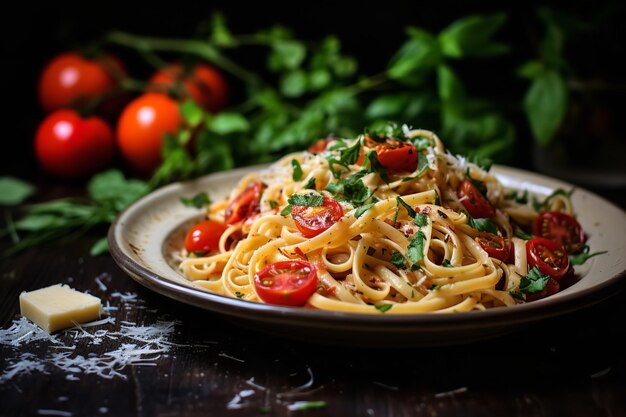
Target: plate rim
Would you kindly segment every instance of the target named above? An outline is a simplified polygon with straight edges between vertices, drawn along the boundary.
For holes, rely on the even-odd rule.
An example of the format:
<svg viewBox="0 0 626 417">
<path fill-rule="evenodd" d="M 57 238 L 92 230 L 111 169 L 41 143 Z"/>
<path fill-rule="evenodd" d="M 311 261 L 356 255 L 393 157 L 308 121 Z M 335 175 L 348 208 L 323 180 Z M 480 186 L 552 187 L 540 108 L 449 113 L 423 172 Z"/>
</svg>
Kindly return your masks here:
<svg viewBox="0 0 626 417">
<path fill-rule="evenodd" d="M 125 253 L 115 235 L 123 226 L 125 217 L 148 199 L 155 198 L 157 194 L 165 194 L 191 183 L 211 179 L 240 175 L 264 168 L 268 164 L 243 167 L 205 175 L 189 181 L 177 182 L 156 189 L 133 203 L 119 214 L 108 229 L 107 238 L 111 255 L 120 268 L 140 284 L 160 294 L 188 305 L 221 314 L 257 321 L 270 318 L 279 322 L 305 321 L 308 327 L 333 327 L 360 324 L 399 326 L 413 325 L 422 330 L 433 327 L 467 327 L 469 323 L 472 328 L 490 328 L 496 325 L 529 323 L 540 319 L 558 316 L 585 308 L 611 297 L 619 292 L 624 286 L 616 291 L 607 291 L 619 284 L 626 275 L 626 268 L 601 281 L 590 287 L 567 294 L 548 302 L 534 302 L 517 305 L 512 308 L 495 308 L 482 311 L 473 311 L 445 314 L 372 314 L 316 310 L 299 307 L 278 306 L 237 299 L 195 288 L 181 284 L 160 275 L 138 263 Z M 517 177 L 523 176 L 534 183 L 536 179 L 542 182 L 554 182 L 560 185 L 581 190 L 615 209 L 626 218 L 626 212 L 608 200 L 582 187 L 575 186 L 565 181 L 523 169 L 501 165 L 493 165 L 497 171 Z"/>
</svg>

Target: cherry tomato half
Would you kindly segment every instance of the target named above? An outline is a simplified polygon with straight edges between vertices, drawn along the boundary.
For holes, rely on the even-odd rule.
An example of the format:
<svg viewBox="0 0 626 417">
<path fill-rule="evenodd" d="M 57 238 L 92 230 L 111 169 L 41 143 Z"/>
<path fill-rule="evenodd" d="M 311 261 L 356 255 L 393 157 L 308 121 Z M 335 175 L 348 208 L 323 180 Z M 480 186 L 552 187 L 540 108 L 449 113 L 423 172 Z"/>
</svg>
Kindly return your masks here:
<svg viewBox="0 0 626 417">
<path fill-rule="evenodd" d="M 312 145 L 311 144 L 307 150 L 311 153 L 320 153 L 324 151 L 325 151 L 328 146 L 329 143 L 335 139 L 331 137 L 327 137 L 329 138 L 323 138 L 316 140 Z"/>
<path fill-rule="evenodd" d="M 110 93 L 119 86 L 115 73 L 124 74 L 124 70 L 120 60 L 110 55 L 102 55 L 93 59 L 86 58 L 76 53 L 68 52 L 57 56 L 47 63 L 42 72 L 40 77 L 38 89 L 39 100 L 43 108 L 47 111 L 68 107 L 74 107 L 83 105 Z"/>
<path fill-rule="evenodd" d="M 505 262 L 509 261 L 511 253 L 511 242 L 501 236 L 485 232 L 481 232 L 475 239 L 486 252 L 489 256 Z"/>
<path fill-rule="evenodd" d="M 310 238 L 316 236 L 329 228 L 337 222 L 344 214 L 341 206 L 336 200 L 324 195 L 323 205 L 314 207 L 304 206 L 299 206 L 293 205 L 291 213 L 297 228 L 305 237 Z"/>
<path fill-rule="evenodd" d="M 535 220 L 533 230 L 534 235 L 555 241 L 564 247 L 567 253 L 571 254 L 580 252 L 586 240 L 586 238 L 582 228 L 575 218 L 565 213 L 554 211 L 540 213 Z"/>
<path fill-rule="evenodd" d="M 86 176 L 106 167 L 112 161 L 115 150 L 115 145 L 112 128 L 105 121 L 98 117 L 81 118 L 75 110 L 56 110 L 47 116 L 40 125 L 36 133 L 35 142 L 35 150 L 38 161 L 45 170 L 55 175 L 68 178 L 74 178 Z"/>
<path fill-rule="evenodd" d="M 526 246 L 528 264 L 530 268 L 537 266 L 542 274 L 546 274 L 557 280 L 566 275 L 570 267 L 569 259 L 562 245 L 552 240 L 539 237 L 527 241 Z"/>
<path fill-rule="evenodd" d="M 318 281 L 316 268 L 308 262 L 301 260 L 295 260 L 291 261 L 282 261 L 270 264 L 254 275 L 254 283 L 257 294 L 265 303 L 272 304 L 292 306 L 300 306 L 304 305 L 317 288 Z"/>
<path fill-rule="evenodd" d="M 537 293 L 525 294 L 525 299 L 527 302 L 534 301 L 547 297 L 556 293 L 560 291 L 560 285 L 558 281 L 551 277 L 543 290 Z"/>
<path fill-rule="evenodd" d="M 418 154 L 416 149 L 413 144 L 390 138 L 385 139 L 384 142 L 378 142 L 367 135 L 364 142 L 364 151 L 375 150 L 380 163 L 385 169 L 395 171 L 416 171 L 418 164 Z M 356 164 L 362 164 L 365 159 L 365 155 L 360 155 Z"/>
<path fill-rule="evenodd" d="M 167 95 L 158 93 L 146 93 L 131 101 L 125 108 L 119 118 L 117 128 L 117 138 L 119 147 L 123 157 L 133 168 L 142 173 L 151 173 L 160 163 L 162 159 L 162 149 L 165 133 L 175 134 L 183 122 L 179 109 L 178 103 Z"/>
<path fill-rule="evenodd" d="M 475 218 L 490 218 L 495 216 L 495 210 L 489 201 L 478 189 L 472 182 L 472 181 L 466 178 L 457 186 L 457 195 L 460 201 L 471 216 Z"/>
<path fill-rule="evenodd" d="M 175 89 L 183 87 L 181 93 L 183 97 L 187 96 L 191 98 L 199 105 L 205 109 L 212 112 L 217 112 L 221 110 L 226 106 L 228 97 L 228 89 L 226 81 L 220 72 L 210 65 L 203 63 L 199 63 L 190 68 L 186 68 L 176 62 L 161 69 L 152 76 L 149 82 L 155 86 L 156 91 L 167 92 L 168 89 Z"/>
<path fill-rule="evenodd" d="M 185 239 L 185 248 L 189 253 L 202 254 L 209 254 L 218 250 L 220 238 L 227 228 L 227 226 L 220 222 L 209 220 L 205 220 L 192 227 L 188 232 Z"/>
<path fill-rule="evenodd" d="M 252 183 L 241 193 L 231 201 L 225 212 L 226 224 L 234 224 L 246 219 L 255 214 L 259 213 L 260 209 L 259 202 L 263 188 L 263 184 L 258 181 Z"/>
</svg>

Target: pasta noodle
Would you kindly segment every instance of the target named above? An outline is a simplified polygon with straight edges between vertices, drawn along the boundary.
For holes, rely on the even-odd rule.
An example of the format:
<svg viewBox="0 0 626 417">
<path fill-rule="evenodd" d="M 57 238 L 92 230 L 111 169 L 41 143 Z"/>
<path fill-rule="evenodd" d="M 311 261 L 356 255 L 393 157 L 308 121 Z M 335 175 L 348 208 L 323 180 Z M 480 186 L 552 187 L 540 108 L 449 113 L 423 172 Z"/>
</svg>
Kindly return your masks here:
<svg viewBox="0 0 626 417">
<path fill-rule="evenodd" d="M 208 291 L 256 302 L 264 302 L 254 277 L 269 266 L 278 262 L 302 260 L 311 265 L 316 275 L 316 290 L 306 297 L 305 307 L 353 313 L 401 314 L 458 312 L 513 305 L 525 301 L 521 282 L 529 273 L 526 244 L 528 240 L 516 236 L 516 230 L 533 224 L 538 214 L 530 205 L 517 202 L 492 174 L 466 158 L 448 153 L 437 135 L 427 130 L 410 130 L 404 127 L 403 140 L 411 146 L 408 156 L 417 160 L 411 172 L 391 167 L 379 150 L 382 145 L 365 134 L 354 140 L 328 140 L 324 150 L 317 153 L 303 152 L 287 155 L 265 170 L 242 178 L 228 199 L 211 204 L 207 211 L 208 219 L 229 224 L 219 241 L 219 248 L 207 255 L 187 254 L 180 264 L 180 269 L 186 278 Z M 308 238 L 296 222 L 294 195 L 313 199 L 317 205 L 301 208 L 309 210 L 308 216 L 317 216 L 320 210 L 325 214 L 327 198 L 339 202 L 343 214 L 329 225 Z M 469 213 L 475 201 L 464 202 L 460 189 L 467 180 L 482 188 L 492 214 L 486 218 L 474 218 Z M 507 259 L 490 255 L 480 238 L 486 231 L 511 247 Z M 574 214 L 568 194 L 561 193 L 546 201 L 543 209 Z M 248 207 L 242 204 L 241 198 L 255 186 L 258 193 Z M 250 211 L 241 219 L 228 218 L 244 208 Z"/>
</svg>

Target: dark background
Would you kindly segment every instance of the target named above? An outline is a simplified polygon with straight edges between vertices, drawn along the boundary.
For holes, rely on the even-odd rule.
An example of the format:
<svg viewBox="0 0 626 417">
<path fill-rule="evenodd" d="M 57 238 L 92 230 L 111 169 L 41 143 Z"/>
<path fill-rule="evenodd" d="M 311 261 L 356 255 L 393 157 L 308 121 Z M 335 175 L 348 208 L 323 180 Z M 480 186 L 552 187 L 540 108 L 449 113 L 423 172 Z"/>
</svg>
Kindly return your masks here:
<svg viewBox="0 0 626 417">
<path fill-rule="evenodd" d="M 162 5 L 156 3 L 86 2 L 76 5 L 53 3 L 44 6 L 18 5 L 16 11 L 5 14 L 0 29 L 2 48 L 0 71 L 0 93 L 3 98 L 3 148 L 0 159 L 0 172 L 35 180 L 42 178 L 31 150 L 34 133 L 44 114 L 37 103 L 36 89 L 39 73 L 48 60 L 63 51 L 84 46 L 109 30 L 116 29 L 150 36 L 192 37 L 203 27 L 213 11 L 219 10 L 223 12 L 233 33 L 249 33 L 278 24 L 292 28 L 298 38 L 315 41 L 334 33 L 341 39 L 344 52 L 358 58 L 360 73 L 373 74 L 382 70 L 392 55 L 406 38 L 403 30 L 409 25 L 419 26 L 436 33 L 456 19 L 471 13 L 508 12 L 509 20 L 497 38 L 514 46 L 510 54 L 488 62 L 473 61 L 463 68 L 463 78 L 471 94 L 506 100 L 521 100 L 528 83 L 511 75 L 521 63 L 536 55 L 535 48 L 543 35 L 535 12 L 538 7 L 545 5 L 595 24 L 593 30 L 571 39 L 567 47 L 567 57 L 581 77 L 614 83 L 624 88 L 623 75 L 626 71 L 623 56 L 625 6 L 616 1 L 550 2 L 526 2 L 513 5 L 499 1 L 452 2 L 446 1 L 386 1 L 370 5 L 342 2 L 294 2 L 279 6 L 264 2 L 233 2 L 172 2 Z M 532 140 L 522 114 L 514 112 L 511 116 L 518 126 L 516 152 L 508 164 L 532 169 L 531 152 Z M 127 63 L 132 75 L 141 78 L 149 75 L 151 70 L 133 51 L 119 49 L 114 51 Z M 253 54 L 234 56 L 238 62 L 256 71 L 262 71 L 265 66 L 264 57 Z M 601 105 L 609 107 L 614 126 L 623 113 L 621 96 L 611 98 Z M 502 70 L 495 72 L 490 68 L 488 79 L 483 75 L 494 63 Z M 235 84 L 233 102 L 238 97 Z"/>
</svg>

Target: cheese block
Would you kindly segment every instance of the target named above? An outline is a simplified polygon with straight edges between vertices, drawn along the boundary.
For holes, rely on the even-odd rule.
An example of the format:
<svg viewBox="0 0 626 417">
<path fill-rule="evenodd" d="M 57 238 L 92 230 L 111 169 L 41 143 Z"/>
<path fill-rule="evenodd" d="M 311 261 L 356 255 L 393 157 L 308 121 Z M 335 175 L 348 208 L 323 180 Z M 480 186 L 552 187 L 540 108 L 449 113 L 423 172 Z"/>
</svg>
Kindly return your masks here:
<svg viewBox="0 0 626 417">
<path fill-rule="evenodd" d="M 78 323 L 82 323 L 98 319 L 101 313 L 101 303 L 99 298 L 75 290 L 66 285 L 58 284 L 28 292 L 22 292 L 19 298 L 21 314 L 29 319 L 49 333 L 62 329 L 74 326 Z"/>
</svg>

